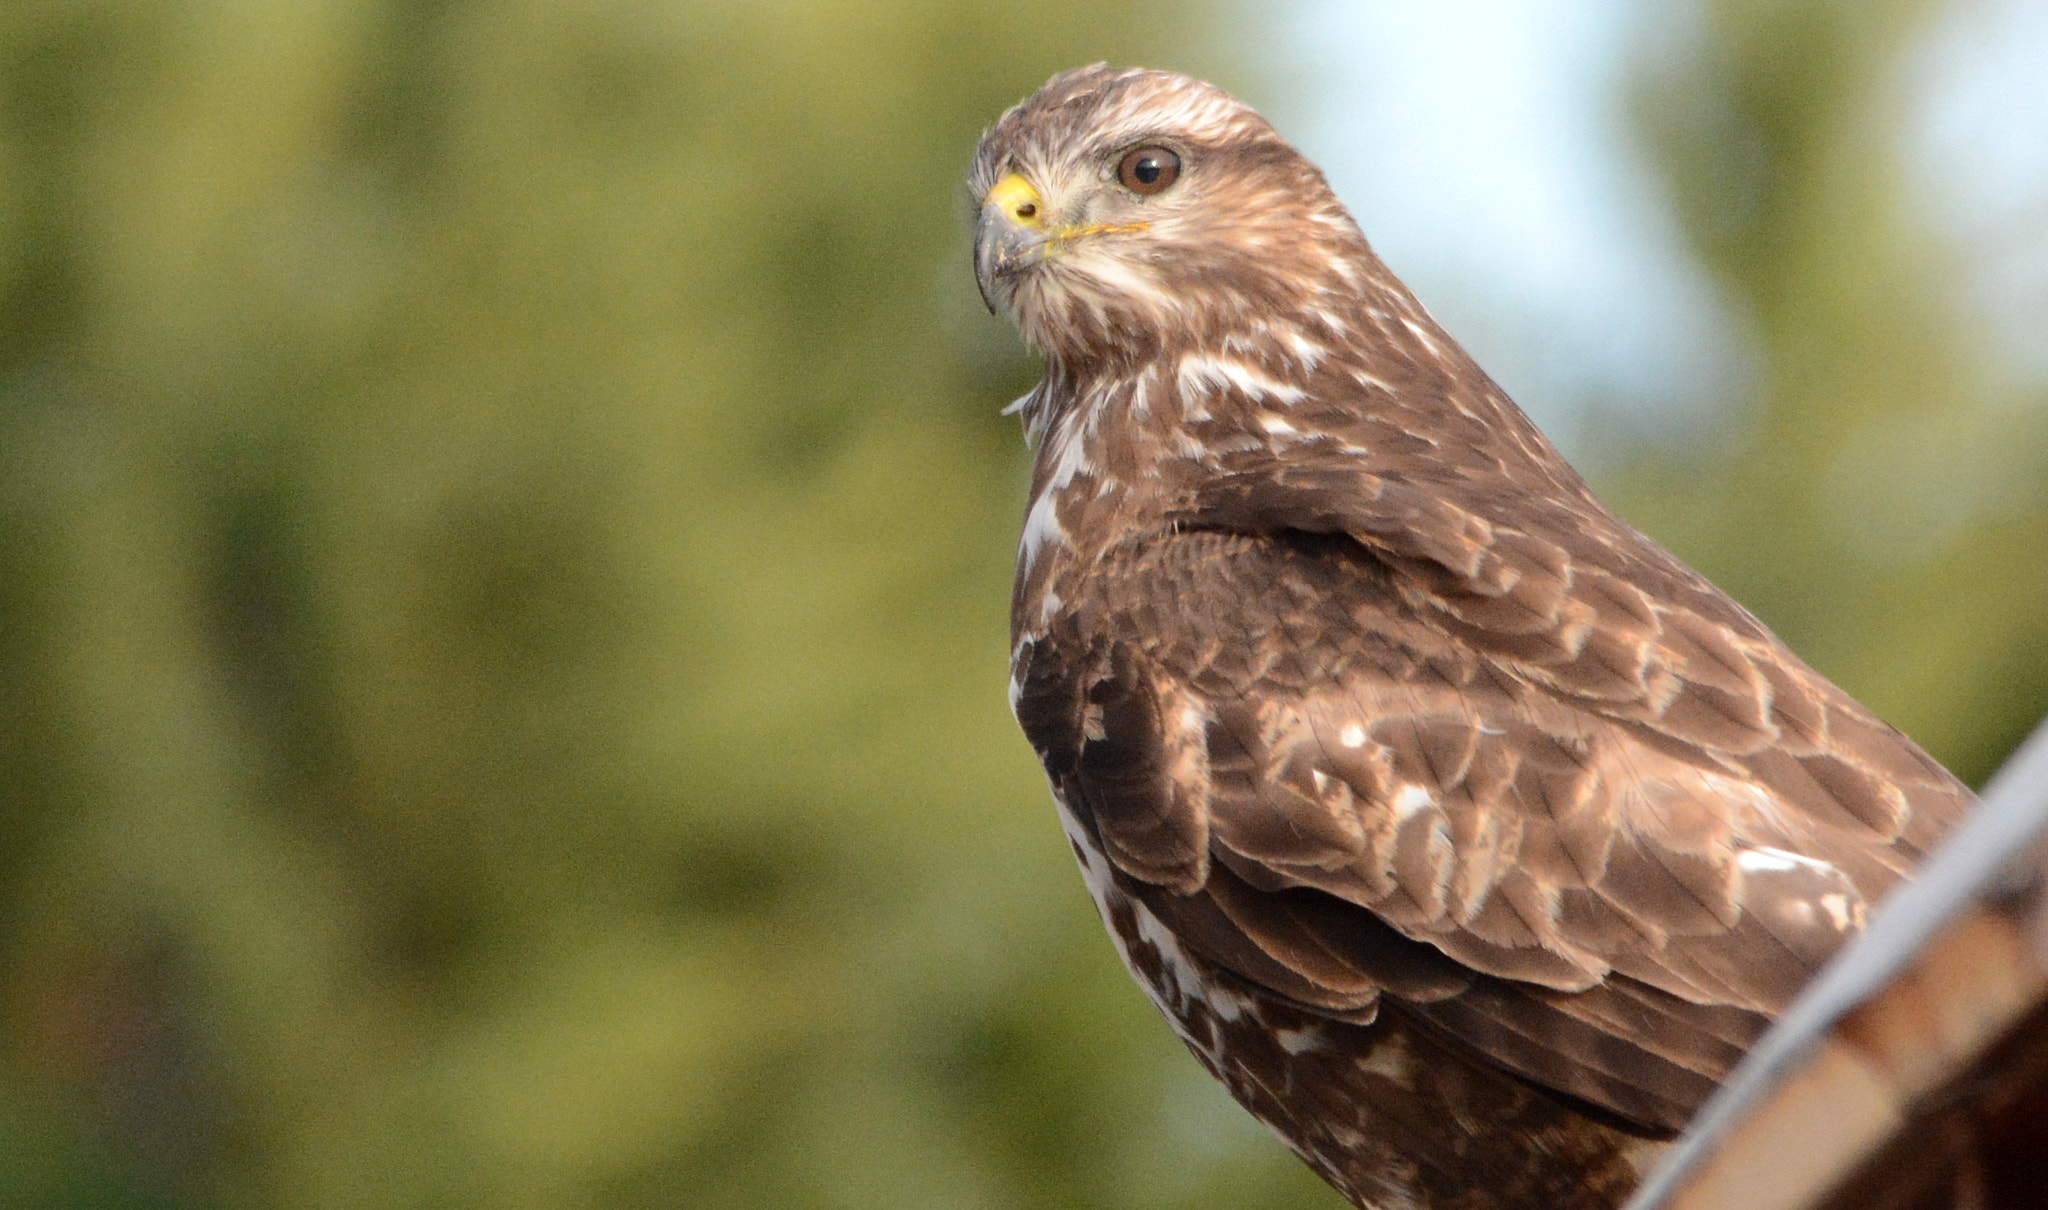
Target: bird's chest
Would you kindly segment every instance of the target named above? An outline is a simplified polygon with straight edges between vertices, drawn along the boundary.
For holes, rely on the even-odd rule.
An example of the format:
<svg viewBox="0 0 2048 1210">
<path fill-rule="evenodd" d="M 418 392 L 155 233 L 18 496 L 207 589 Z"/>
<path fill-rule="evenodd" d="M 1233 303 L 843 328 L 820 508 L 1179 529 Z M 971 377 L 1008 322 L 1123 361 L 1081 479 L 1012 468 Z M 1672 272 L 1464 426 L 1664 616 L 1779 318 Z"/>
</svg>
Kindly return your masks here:
<svg viewBox="0 0 2048 1210">
<path fill-rule="evenodd" d="M 1050 427 L 1037 462 L 1018 547 L 1013 602 L 1013 635 L 1020 639 L 1042 631 L 1052 619 L 1075 608 L 1111 557 L 1175 530 L 1191 485 L 1203 477 L 1208 460 L 1205 446 L 1177 450 L 1147 425 L 1102 421 L 1105 410 L 1114 410 L 1122 396 L 1110 391 L 1091 407 L 1076 407 Z M 1164 412 L 1150 417 L 1163 423 Z"/>
<path fill-rule="evenodd" d="M 1080 604 L 1103 572 L 1106 558 L 1142 524 L 1140 493 L 1123 482 L 1098 475 L 1077 475 L 1072 480 L 1036 493 L 1028 510 L 1018 549 L 1012 613 L 1013 635 L 1019 639 L 1044 632 L 1051 622 Z"/>
</svg>

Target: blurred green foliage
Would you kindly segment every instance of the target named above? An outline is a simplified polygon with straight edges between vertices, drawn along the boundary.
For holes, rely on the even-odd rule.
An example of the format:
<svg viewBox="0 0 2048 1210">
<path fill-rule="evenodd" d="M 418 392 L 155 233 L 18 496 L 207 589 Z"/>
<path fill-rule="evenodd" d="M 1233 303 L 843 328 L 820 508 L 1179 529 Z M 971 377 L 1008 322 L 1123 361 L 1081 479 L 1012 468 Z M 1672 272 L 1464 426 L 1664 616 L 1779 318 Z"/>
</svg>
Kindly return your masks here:
<svg viewBox="0 0 2048 1210">
<path fill-rule="evenodd" d="M 0 15 L 0 1203 L 43 1206 L 1303 1207 L 1338 1203 L 1199 1074 L 1115 965 L 1003 702 L 1007 587 L 1027 454 L 998 409 L 1034 376 L 1012 336 L 980 311 L 966 267 L 959 174 L 981 126 L 1056 69 L 1099 58 L 1178 65 L 1244 86 L 1220 45 L 1230 14 L 1182 5 L 474 0 L 13 0 Z M 1969 528 L 1931 553 L 1874 561 L 1827 527 L 1819 469 L 1873 424 L 1942 433 L 1989 392 L 1931 246 L 1900 208 L 1863 106 L 1916 26 L 1903 8 L 1733 3 L 1674 84 L 1663 139 L 1706 257 L 1759 331 L 1769 372 L 1740 438 L 1714 456 L 1633 452 L 1615 481 L 1622 505 L 1762 611 L 1819 665 L 1978 775 L 2048 700 L 2048 508 Z M 1975 425 L 1990 457 L 2039 457 L 2042 448 Z M 1755 142 L 1769 169 L 1715 158 Z"/>
</svg>

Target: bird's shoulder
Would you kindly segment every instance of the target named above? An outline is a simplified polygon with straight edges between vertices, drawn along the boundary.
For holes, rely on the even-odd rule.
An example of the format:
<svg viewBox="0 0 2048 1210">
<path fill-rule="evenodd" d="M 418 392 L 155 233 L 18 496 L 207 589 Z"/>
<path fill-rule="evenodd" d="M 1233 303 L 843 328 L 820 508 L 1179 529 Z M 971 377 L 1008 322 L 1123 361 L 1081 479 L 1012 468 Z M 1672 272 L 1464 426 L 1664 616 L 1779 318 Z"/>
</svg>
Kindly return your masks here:
<svg viewBox="0 0 2048 1210">
<path fill-rule="evenodd" d="M 1772 784 L 1804 809 L 1900 842 L 1908 866 L 1974 801 L 1966 789 L 1919 748 L 1803 662 L 1757 619 L 1680 560 L 1602 505 L 1517 411 L 1502 401 L 1523 437 L 1476 456 L 1427 462 L 1375 459 L 1364 449 L 1374 434 L 1342 433 L 1280 447 L 1239 449 L 1222 456 L 1166 517 L 1170 524 L 1279 538 L 1302 533 L 1343 535 L 1373 557 L 1407 617 L 1500 675 L 1535 688 L 1589 716 L 1628 727 L 1641 743 Z M 1500 447 L 1523 451 L 1522 458 L 1500 456 Z"/>
</svg>

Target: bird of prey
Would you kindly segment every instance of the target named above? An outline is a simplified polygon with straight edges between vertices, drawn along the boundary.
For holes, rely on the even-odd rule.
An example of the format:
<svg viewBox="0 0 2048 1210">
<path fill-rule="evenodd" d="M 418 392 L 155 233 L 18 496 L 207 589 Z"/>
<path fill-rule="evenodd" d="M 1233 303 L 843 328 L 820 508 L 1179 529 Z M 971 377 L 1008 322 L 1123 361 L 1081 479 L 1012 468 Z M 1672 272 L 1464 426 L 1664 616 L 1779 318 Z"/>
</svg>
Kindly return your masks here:
<svg viewBox="0 0 2048 1210">
<path fill-rule="evenodd" d="M 990 308 L 1007 312 L 1044 361 L 1044 380 L 1014 406 L 1038 445 L 1012 600 L 1012 707 L 1047 774 L 1088 888 L 1133 975 L 1203 1065 L 1321 1175 L 1360 1207 L 1615 1207 L 1775 1014 L 1972 802 L 1971 793 L 1918 748 L 1798 660 L 1754 617 L 1613 513 L 1377 258 L 1318 170 L 1245 104 L 1183 75 L 1095 66 L 1060 74 L 990 127 L 972 161 L 976 277 Z"/>
</svg>

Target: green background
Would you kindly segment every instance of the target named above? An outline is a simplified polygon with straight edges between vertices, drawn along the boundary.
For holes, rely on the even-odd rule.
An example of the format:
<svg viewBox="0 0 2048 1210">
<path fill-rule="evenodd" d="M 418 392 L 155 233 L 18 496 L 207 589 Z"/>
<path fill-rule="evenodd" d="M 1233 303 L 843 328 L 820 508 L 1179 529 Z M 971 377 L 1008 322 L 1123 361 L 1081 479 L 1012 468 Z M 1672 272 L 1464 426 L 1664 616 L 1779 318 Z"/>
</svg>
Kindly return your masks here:
<svg viewBox="0 0 2048 1210">
<path fill-rule="evenodd" d="M 409 0 L 12 0 L 0 8 L 0 1204 L 31 1206 L 1335 1207 L 1337 1200 L 1209 1085 L 1115 965 L 1003 699 L 1007 591 L 1028 455 L 1000 408 L 1035 376 L 1014 336 L 980 311 L 966 263 L 964 164 L 982 125 L 1057 69 L 1102 58 L 1202 72 L 1262 105 L 1285 97 L 1273 71 L 1232 51 L 1261 37 L 1256 19 L 1222 5 Z M 2042 388 L 1999 372 L 1956 288 L 1955 256 L 1901 183 L 1895 82 L 1934 6 L 1721 0 L 1683 50 L 1641 65 L 1634 118 L 1699 254 L 1759 351 L 1754 393 L 1687 445 L 1630 440 L 1626 414 L 1598 417 L 1578 439 L 1612 502 L 1759 612 L 1816 665 L 1978 782 L 2048 706 L 2048 423 Z M 1859 548 L 1828 519 L 1841 500 L 1937 497 L 1983 475 L 2010 486 L 2007 503 L 1914 550 Z"/>
</svg>

